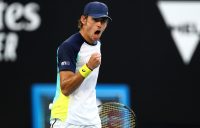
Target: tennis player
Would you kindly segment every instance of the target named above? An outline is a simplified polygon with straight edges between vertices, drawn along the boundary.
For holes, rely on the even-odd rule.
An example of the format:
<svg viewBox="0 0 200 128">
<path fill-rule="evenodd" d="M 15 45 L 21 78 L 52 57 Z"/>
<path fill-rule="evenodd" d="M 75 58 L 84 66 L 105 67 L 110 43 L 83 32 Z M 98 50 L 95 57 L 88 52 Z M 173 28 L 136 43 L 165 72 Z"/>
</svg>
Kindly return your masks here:
<svg viewBox="0 0 200 128">
<path fill-rule="evenodd" d="M 100 47 L 101 45 L 100 38 L 107 26 L 109 21 L 112 20 L 108 15 L 108 9 L 107 5 L 101 2 L 94 1 L 96 2 L 90 2 L 85 5 L 83 14 L 80 17 L 78 26 L 80 31 L 72 35 L 59 46 L 57 52 L 57 64 L 58 68 L 57 75 L 57 87 L 56 92 L 51 110 L 51 116 L 50 120 L 51 128 L 71 128 L 69 127 L 78 128 L 101 128 L 101 121 L 98 112 L 98 108 L 96 102 L 96 92 L 95 87 L 97 83 L 98 74 L 101 61 L 101 54 Z"/>
</svg>

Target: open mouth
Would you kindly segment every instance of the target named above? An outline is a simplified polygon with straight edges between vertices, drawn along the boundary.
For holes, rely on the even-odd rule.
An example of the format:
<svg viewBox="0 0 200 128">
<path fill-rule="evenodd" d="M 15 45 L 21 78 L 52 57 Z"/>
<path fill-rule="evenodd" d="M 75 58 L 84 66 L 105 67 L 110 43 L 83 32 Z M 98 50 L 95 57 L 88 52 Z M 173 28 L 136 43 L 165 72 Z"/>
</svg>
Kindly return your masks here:
<svg viewBox="0 0 200 128">
<path fill-rule="evenodd" d="M 97 35 L 101 33 L 100 32 L 102 31 L 99 30 L 95 31 L 95 35 L 96 33 Z"/>
</svg>

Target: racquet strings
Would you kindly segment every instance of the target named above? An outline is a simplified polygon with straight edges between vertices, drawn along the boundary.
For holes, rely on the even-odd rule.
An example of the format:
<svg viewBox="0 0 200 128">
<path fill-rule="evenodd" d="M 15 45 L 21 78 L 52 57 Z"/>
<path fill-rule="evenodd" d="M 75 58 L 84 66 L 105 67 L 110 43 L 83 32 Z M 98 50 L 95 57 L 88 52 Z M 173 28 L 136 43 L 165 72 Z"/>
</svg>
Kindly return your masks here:
<svg viewBox="0 0 200 128">
<path fill-rule="evenodd" d="M 99 112 L 101 120 L 102 128 L 135 128 L 136 124 L 135 125 L 136 119 L 134 112 L 131 109 L 124 105 L 119 103 L 111 102 L 107 102 L 109 103 L 106 103 L 99 105 Z"/>
</svg>

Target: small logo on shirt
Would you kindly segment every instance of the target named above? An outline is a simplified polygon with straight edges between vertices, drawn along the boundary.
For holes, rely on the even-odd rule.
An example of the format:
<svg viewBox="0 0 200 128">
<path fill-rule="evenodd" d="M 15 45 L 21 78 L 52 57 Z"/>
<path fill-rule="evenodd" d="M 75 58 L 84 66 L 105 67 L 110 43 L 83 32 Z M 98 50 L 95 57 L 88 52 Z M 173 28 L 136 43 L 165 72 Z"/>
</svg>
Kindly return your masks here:
<svg viewBox="0 0 200 128">
<path fill-rule="evenodd" d="M 86 72 L 86 70 L 82 69 L 82 72 Z"/>
<path fill-rule="evenodd" d="M 63 61 L 62 63 L 61 61 L 61 66 L 68 65 L 70 65 L 70 62 L 68 61 Z"/>
</svg>

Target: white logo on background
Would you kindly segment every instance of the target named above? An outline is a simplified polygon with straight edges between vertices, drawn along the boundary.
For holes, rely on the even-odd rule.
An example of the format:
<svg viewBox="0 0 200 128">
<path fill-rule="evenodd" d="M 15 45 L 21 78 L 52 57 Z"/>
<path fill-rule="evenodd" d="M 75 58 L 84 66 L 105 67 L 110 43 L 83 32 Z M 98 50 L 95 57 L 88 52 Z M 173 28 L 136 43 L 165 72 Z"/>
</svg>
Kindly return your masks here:
<svg viewBox="0 0 200 128">
<path fill-rule="evenodd" d="M 171 31 L 172 38 L 173 38 L 179 52 L 185 64 L 189 64 L 194 53 L 197 47 L 200 40 L 200 2 L 196 1 L 158 1 L 157 5 L 158 5 L 160 11 L 164 19 L 167 26 Z"/>
</svg>

